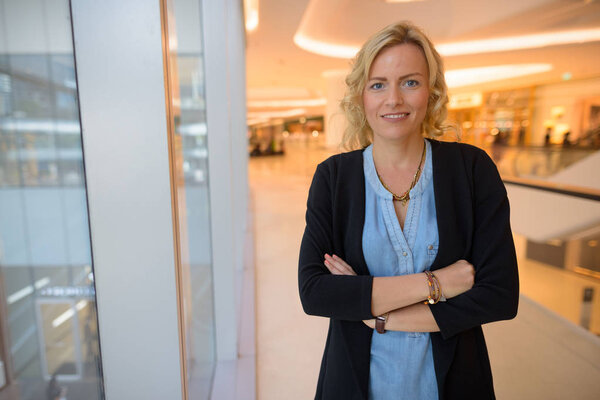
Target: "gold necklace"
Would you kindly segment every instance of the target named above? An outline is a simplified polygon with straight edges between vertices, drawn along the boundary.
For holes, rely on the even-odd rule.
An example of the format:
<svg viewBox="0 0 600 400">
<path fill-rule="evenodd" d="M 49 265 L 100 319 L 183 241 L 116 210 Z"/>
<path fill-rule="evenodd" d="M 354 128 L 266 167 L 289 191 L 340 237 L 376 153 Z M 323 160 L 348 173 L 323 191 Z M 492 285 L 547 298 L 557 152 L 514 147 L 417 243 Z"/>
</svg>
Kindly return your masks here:
<svg viewBox="0 0 600 400">
<path fill-rule="evenodd" d="M 422 166 L 426 151 L 426 147 L 424 143 L 421 159 L 410 186 L 404 194 L 400 195 L 395 194 L 383 181 L 380 176 L 378 172 L 376 171 L 378 177 L 380 181 L 386 190 L 391 193 L 393 197 L 393 201 L 401 201 L 403 206 L 411 199 L 409 194 L 412 189 L 416 184 L 419 178 L 421 171 Z"/>
</svg>

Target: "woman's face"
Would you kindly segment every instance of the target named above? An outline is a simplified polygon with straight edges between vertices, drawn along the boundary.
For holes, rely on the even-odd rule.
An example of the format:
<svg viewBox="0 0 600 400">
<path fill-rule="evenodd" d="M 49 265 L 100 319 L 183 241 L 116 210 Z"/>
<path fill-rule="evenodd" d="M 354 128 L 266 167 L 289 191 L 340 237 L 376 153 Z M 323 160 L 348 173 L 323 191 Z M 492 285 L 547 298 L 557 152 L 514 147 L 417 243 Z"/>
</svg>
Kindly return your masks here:
<svg viewBox="0 0 600 400">
<path fill-rule="evenodd" d="M 390 140 L 405 139 L 413 135 L 421 136 L 421 127 L 427 111 L 429 92 L 429 76 L 427 62 L 422 51 L 418 46 L 411 44 L 400 44 L 381 51 L 374 60 L 370 69 L 367 83 L 363 92 L 363 104 L 367 120 L 374 133 L 374 140 Z"/>
</svg>

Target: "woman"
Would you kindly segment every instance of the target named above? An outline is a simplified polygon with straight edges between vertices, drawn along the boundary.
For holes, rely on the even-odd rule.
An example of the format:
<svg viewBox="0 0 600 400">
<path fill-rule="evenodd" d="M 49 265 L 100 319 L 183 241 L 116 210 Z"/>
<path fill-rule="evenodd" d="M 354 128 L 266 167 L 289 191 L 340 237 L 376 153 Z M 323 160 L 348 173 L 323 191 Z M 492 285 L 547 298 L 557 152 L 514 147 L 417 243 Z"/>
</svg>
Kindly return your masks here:
<svg viewBox="0 0 600 400">
<path fill-rule="evenodd" d="M 309 192 L 305 232 L 302 240 L 299 265 L 300 296 L 305 313 L 331 318 L 316 394 L 316 399 L 494 399 L 491 371 L 481 325 L 488 322 L 512 318 L 516 315 L 518 302 L 518 279 L 515 252 L 509 222 L 509 207 L 505 189 L 493 163 L 483 151 L 465 144 L 440 142 L 430 139 L 443 133 L 446 113 L 447 93 L 441 58 L 427 37 L 415 26 L 403 22 L 386 27 L 367 41 L 357 55 L 351 72 L 346 79 L 347 91 L 342 103 L 348 122 L 343 144 L 361 149 L 331 157 L 318 166 Z"/>
</svg>

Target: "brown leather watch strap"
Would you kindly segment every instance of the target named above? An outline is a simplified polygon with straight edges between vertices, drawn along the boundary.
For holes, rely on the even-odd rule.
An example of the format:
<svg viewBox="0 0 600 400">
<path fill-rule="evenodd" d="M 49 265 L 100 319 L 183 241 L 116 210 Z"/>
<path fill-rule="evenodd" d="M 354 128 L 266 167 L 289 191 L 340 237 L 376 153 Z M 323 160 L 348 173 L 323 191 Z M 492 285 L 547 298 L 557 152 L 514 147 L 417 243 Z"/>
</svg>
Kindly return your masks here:
<svg viewBox="0 0 600 400">
<path fill-rule="evenodd" d="M 375 328 L 378 333 L 381 334 L 385 333 L 385 325 L 387 321 L 388 315 L 390 313 L 383 314 L 385 315 L 375 317 L 376 322 L 375 323 Z"/>
</svg>

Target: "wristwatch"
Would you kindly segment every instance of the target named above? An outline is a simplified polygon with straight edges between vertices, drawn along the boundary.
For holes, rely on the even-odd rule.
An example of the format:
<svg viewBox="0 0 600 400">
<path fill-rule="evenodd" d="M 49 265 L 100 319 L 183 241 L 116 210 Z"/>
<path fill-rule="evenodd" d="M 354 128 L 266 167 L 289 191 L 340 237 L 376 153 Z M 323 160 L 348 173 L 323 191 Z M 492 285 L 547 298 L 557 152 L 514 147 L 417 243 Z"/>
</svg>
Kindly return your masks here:
<svg viewBox="0 0 600 400">
<path fill-rule="evenodd" d="M 386 333 L 385 328 L 385 324 L 386 324 L 389 313 L 380 316 L 376 316 L 375 319 L 376 320 L 375 327 L 376 331 L 380 334 Z"/>
</svg>

